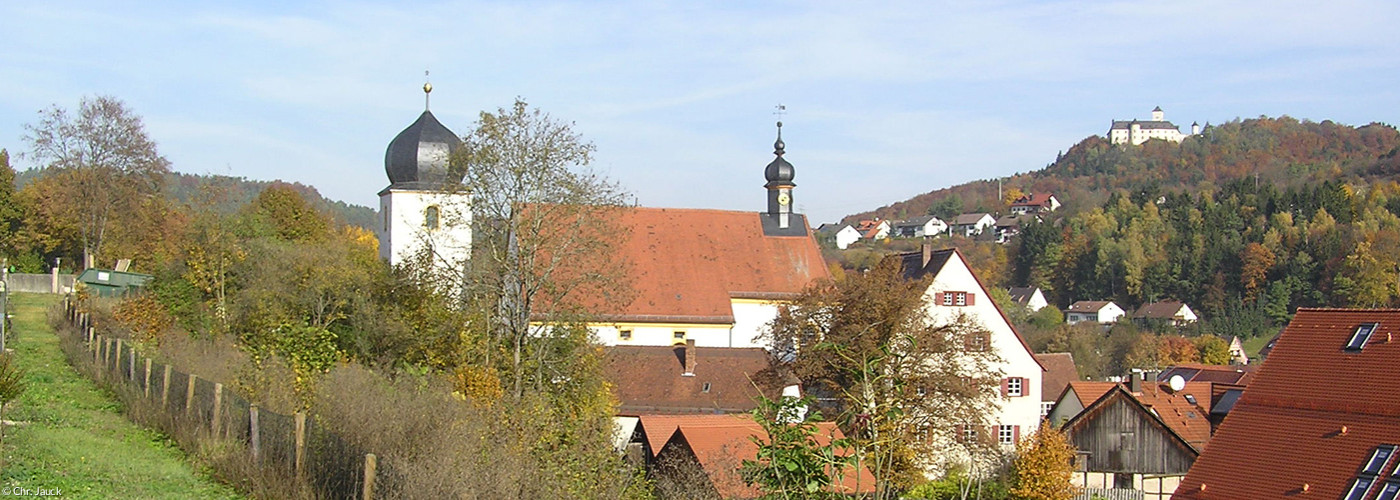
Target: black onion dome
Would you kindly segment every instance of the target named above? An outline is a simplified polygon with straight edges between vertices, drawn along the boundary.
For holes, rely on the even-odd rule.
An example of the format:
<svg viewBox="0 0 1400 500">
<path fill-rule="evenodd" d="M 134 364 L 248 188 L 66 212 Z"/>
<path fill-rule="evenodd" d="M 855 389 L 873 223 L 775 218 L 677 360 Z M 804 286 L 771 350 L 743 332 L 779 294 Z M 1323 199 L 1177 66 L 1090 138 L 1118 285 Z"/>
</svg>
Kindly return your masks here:
<svg viewBox="0 0 1400 500">
<path fill-rule="evenodd" d="M 773 161 L 769 163 L 765 169 L 765 177 L 769 184 L 791 184 L 795 174 L 793 165 L 783 158 L 785 151 L 785 144 L 781 138 L 781 121 L 778 124 L 778 137 L 774 144 L 774 153 L 776 157 Z"/>
<path fill-rule="evenodd" d="M 416 121 L 397 135 L 386 150 L 385 169 L 392 187 L 415 188 L 436 188 L 451 182 L 461 182 L 465 172 L 449 172 L 449 157 L 463 147 L 461 139 L 437 120 L 430 111 L 424 111 Z"/>
</svg>

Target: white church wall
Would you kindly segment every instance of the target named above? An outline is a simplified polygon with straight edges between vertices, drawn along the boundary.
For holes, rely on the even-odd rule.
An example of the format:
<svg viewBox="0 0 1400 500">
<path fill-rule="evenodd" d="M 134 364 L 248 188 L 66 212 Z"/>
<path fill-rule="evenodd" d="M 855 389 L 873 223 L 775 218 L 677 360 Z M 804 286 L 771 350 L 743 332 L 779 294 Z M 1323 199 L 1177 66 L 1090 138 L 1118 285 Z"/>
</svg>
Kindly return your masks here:
<svg viewBox="0 0 1400 500">
<path fill-rule="evenodd" d="M 381 196 L 381 232 L 380 255 L 394 265 L 400 264 L 421 250 L 425 244 L 431 244 L 435 254 L 435 262 L 456 265 L 469 258 L 471 242 L 469 195 L 413 190 L 391 190 Z M 432 230 L 426 226 L 427 210 L 435 205 L 438 209 L 438 227 Z"/>
</svg>

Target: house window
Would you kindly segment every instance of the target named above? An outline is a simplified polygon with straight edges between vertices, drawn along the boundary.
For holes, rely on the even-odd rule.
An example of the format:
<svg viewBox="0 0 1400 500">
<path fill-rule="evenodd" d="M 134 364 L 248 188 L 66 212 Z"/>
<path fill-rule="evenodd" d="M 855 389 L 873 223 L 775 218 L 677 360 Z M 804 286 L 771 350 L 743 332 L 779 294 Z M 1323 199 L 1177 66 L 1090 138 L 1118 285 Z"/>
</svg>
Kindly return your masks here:
<svg viewBox="0 0 1400 500">
<path fill-rule="evenodd" d="M 1051 401 L 1042 401 L 1041 405 L 1041 409 L 1040 413 L 1041 417 L 1048 417 L 1049 413 L 1053 409 L 1055 402 Z"/>
<path fill-rule="evenodd" d="M 1390 445 L 1381 445 L 1374 451 L 1372 456 L 1361 472 L 1372 474 L 1378 474 L 1388 461 L 1395 450 L 1395 447 Z"/>
<path fill-rule="evenodd" d="M 1376 500 L 1396 500 L 1397 496 L 1400 496 L 1400 483 L 1394 482 L 1387 482 L 1381 491 L 1381 492 L 1376 498 Z"/>
<path fill-rule="evenodd" d="M 938 302 L 945 306 L 965 306 L 972 305 L 974 301 L 974 294 L 968 292 L 956 291 L 942 292 L 942 296 Z"/>
<path fill-rule="evenodd" d="M 686 339 L 686 332 L 683 330 L 677 330 L 673 332 L 673 343 L 680 344 L 685 343 Z"/>
<path fill-rule="evenodd" d="M 1013 377 L 1006 380 L 1006 396 L 1011 397 L 1019 397 L 1023 396 L 1023 378 Z"/>
<path fill-rule="evenodd" d="M 988 348 L 988 334 L 984 331 L 975 331 L 967 334 L 965 340 L 965 349 L 970 352 L 985 352 Z"/>
<path fill-rule="evenodd" d="M 1015 425 L 998 425 L 998 443 L 1004 445 L 1015 444 Z"/>
<path fill-rule="evenodd" d="M 967 306 L 967 294 L 964 292 L 954 292 L 954 305 L 959 306 Z"/>
<path fill-rule="evenodd" d="M 711 389 L 712 386 L 710 382 L 706 382 L 703 384 L 702 391 L 704 393 L 709 393 Z"/>
<path fill-rule="evenodd" d="M 978 433 L 976 427 L 968 425 L 963 426 L 962 437 L 964 442 L 971 443 L 978 441 Z"/>
<path fill-rule="evenodd" d="M 440 210 L 438 206 L 434 205 L 426 208 L 425 211 L 425 215 L 424 226 L 430 229 L 437 229 L 439 226 Z"/>
<path fill-rule="evenodd" d="M 623 329 L 619 331 L 619 339 L 625 341 L 630 341 L 632 338 L 632 329 Z"/>
</svg>

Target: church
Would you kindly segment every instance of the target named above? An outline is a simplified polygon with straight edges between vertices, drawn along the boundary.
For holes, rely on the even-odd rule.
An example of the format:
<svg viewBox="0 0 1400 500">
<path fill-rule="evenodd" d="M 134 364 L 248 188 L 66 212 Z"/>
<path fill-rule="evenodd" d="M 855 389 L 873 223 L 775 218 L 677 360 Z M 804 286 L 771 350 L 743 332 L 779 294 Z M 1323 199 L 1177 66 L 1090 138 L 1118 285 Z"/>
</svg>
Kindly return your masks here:
<svg viewBox="0 0 1400 500">
<path fill-rule="evenodd" d="M 627 230 L 614 258 L 626 263 L 625 278 L 635 293 L 629 302 L 592 311 L 590 327 L 600 345 L 635 346 L 765 347 L 761 335 L 784 302 L 797 296 L 810 282 L 830 276 L 804 214 L 792 213 L 795 169 L 786 159 L 780 121 L 772 159 L 764 169 L 766 204 L 764 211 L 737 211 L 706 209 L 629 207 L 618 210 L 615 222 Z M 459 265 L 470 258 L 472 238 L 470 194 L 455 189 L 466 173 L 449 169 L 448 155 L 464 146 L 461 139 L 426 110 L 390 143 L 384 161 L 390 185 L 379 193 L 382 223 L 380 255 L 393 266 L 427 253 L 434 264 Z"/>
</svg>

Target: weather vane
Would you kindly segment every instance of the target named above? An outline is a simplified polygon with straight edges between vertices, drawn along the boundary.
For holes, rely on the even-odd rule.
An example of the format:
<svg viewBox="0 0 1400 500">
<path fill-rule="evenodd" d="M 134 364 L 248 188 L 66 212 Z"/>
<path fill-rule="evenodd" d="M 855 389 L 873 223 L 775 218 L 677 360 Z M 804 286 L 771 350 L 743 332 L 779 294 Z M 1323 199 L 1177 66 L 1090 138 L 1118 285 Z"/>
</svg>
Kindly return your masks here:
<svg viewBox="0 0 1400 500">
<path fill-rule="evenodd" d="M 777 116 L 781 120 L 786 113 L 786 106 L 780 103 L 775 106 L 775 110 L 773 114 Z"/>
</svg>

